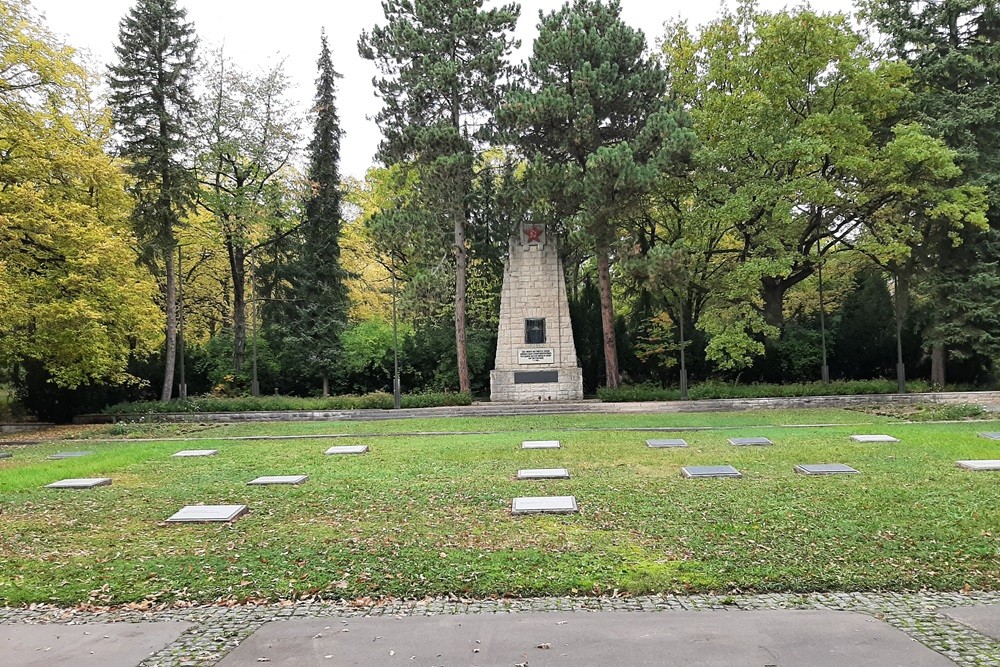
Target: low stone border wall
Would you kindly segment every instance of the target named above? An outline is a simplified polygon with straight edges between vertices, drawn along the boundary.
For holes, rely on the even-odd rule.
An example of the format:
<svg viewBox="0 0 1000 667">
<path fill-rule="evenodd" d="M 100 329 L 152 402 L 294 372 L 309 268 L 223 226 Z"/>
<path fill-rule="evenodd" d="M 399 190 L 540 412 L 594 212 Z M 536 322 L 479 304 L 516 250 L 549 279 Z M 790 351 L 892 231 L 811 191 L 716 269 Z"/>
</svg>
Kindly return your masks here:
<svg viewBox="0 0 1000 667">
<path fill-rule="evenodd" d="M 267 411 L 223 413 L 163 413 L 116 415 L 82 415 L 74 419 L 75 424 L 99 424 L 120 421 L 227 423 L 234 422 L 320 421 L 368 421 L 413 418 L 572 414 L 586 413 L 601 414 L 705 412 L 718 412 L 765 409 L 837 408 L 866 404 L 908 404 L 925 402 L 952 404 L 975 404 L 1000 412 L 1000 391 L 979 392 L 934 392 L 907 394 L 879 394 L 741 399 L 711 399 L 707 400 L 619 403 L 592 401 L 565 403 L 549 402 L 525 404 L 505 404 L 477 403 L 470 406 L 454 406 L 392 410 Z"/>
</svg>

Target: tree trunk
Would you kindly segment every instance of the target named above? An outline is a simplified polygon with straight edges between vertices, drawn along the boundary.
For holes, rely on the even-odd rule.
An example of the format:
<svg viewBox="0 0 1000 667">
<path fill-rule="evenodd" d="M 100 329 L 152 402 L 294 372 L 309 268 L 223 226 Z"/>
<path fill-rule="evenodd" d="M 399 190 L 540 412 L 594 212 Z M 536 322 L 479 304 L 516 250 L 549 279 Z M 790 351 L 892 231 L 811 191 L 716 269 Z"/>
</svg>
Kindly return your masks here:
<svg viewBox="0 0 1000 667">
<path fill-rule="evenodd" d="M 165 372 L 161 398 L 163 402 L 169 401 L 172 397 L 177 346 L 177 320 L 176 277 L 173 248 L 168 248 L 165 252 L 165 263 L 166 279 L 165 294 L 166 330 Z"/>
<path fill-rule="evenodd" d="M 762 281 L 763 316 L 766 323 L 781 330 L 783 327 L 783 306 L 784 294 L 789 286 L 781 279 L 764 277 Z"/>
<path fill-rule="evenodd" d="M 946 349 L 943 342 L 936 342 L 932 344 L 931 355 L 931 383 L 937 387 L 944 387 L 946 380 Z"/>
<path fill-rule="evenodd" d="M 467 280 L 467 267 L 468 261 L 466 245 L 464 212 L 460 211 L 455 214 L 454 240 L 455 244 L 456 278 L 455 305 L 455 327 L 458 375 L 460 392 L 471 392 L 467 355 L 466 326 L 467 311 L 466 302 Z"/>
<path fill-rule="evenodd" d="M 228 250 L 230 262 L 231 275 L 233 280 L 233 326 L 234 348 L 233 353 L 234 373 L 238 374 L 242 372 L 245 359 L 247 333 L 246 328 L 246 276 L 244 266 L 244 258 L 242 252 L 230 243 Z"/>
<path fill-rule="evenodd" d="M 606 245 L 599 243 L 596 249 L 599 273 L 599 286 L 601 309 L 606 376 L 606 386 L 610 388 L 617 388 L 619 384 L 619 376 L 616 341 L 614 326 L 614 316 L 611 287 L 609 249 Z"/>
<path fill-rule="evenodd" d="M 324 372 L 322 376 L 322 395 L 325 399 L 330 396 L 330 386 L 329 377 L 328 373 Z"/>
</svg>

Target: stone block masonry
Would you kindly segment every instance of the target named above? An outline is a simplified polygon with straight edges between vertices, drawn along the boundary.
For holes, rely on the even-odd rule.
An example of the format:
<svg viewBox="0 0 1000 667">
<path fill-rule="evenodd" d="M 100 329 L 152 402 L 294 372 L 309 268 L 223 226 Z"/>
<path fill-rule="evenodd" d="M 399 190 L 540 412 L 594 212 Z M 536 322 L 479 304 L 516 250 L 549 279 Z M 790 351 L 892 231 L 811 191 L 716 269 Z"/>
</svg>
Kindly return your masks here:
<svg viewBox="0 0 1000 667">
<path fill-rule="evenodd" d="M 491 402 L 516 402 L 577 401 L 583 398 L 582 371 L 578 364 L 569 311 L 563 267 L 554 243 L 547 242 L 544 230 L 535 225 L 529 225 L 518 238 L 511 239 L 502 288 L 495 370 L 491 372 Z"/>
</svg>

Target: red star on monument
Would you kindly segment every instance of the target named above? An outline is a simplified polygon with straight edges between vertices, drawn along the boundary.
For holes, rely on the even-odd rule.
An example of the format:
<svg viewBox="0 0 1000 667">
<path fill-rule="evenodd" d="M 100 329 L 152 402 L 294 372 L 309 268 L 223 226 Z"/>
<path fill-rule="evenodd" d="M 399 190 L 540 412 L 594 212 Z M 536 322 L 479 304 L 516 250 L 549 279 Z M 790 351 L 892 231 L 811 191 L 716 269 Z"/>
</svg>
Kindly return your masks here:
<svg viewBox="0 0 1000 667">
<path fill-rule="evenodd" d="M 527 239 L 529 243 L 536 243 L 541 241 L 543 230 L 536 225 L 532 225 L 531 227 L 526 230 Z"/>
</svg>

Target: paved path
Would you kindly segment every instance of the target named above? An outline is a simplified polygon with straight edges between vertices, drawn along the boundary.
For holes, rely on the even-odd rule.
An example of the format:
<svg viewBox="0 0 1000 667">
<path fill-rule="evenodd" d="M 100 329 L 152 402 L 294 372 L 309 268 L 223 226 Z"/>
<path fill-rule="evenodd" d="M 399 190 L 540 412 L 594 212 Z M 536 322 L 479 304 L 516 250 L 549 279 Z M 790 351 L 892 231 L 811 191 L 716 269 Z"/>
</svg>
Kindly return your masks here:
<svg viewBox="0 0 1000 667">
<path fill-rule="evenodd" d="M 632 598 L 549 598 L 489 601 L 436 600 L 359 606 L 324 602 L 228 607 L 198 607 L 147 612 L 136 610 L 84 611 L 49 608 L 21 609 L 0 608 L 0 654 L 3 665 L 86 665 L 115 638 L 132 637 L 134 646 L 113 658 L 101 653 L 104 665 L 135 665 L 135 646 L 147 652 L 141 667 L 176 667 L 254 665 L 418 665 L 495 666 L 598 665 L 654 665 L 788 667 L 795 665 L 874 667 L 1000 666 L 1000 639 L 993 635 L 1000 624 L 1000 592 L 900 594 L 848 593 L 739 596 L 648 596 Z"/>
</svg>

